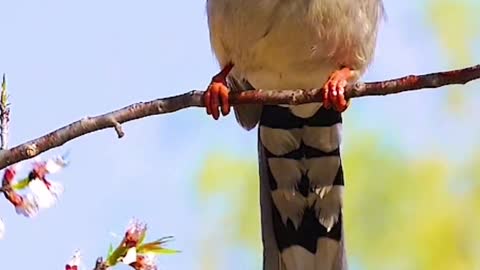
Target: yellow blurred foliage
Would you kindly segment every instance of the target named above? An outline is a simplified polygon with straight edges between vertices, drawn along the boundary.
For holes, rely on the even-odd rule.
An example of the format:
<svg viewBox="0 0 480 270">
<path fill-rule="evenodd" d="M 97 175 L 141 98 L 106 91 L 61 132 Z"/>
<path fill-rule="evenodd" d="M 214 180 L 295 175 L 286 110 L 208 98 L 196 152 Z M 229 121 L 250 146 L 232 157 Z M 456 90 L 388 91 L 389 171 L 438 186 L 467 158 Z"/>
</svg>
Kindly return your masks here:
<svg viewBox="0 0 480 270">
<path fill-rule="evenodd" d="M 347 185 L 345 209 L 347 246 L 349 247 L 349 255 L 355 257 L 367 269 L 475 269 L 473 265 L 478 265 L 480 260 L 472 248 L 478 240 L 476 229 L 479 218 L 470 214 L 480 209 L 471 204 L 471 201 L 452 192 L 452 184 L 449 180 L 450 170 L 454 170 L 444 157 L 438 155 L 419 159 L 408 159 L 386 149 L 379 148 L 374 138 L 361 138 L 362 143 L 345 155 L 345 172 Z M 480 193 L 471 194 L 477 197 Z"/>
<path fill-rule="evenodd" d="M 439 154 L 413 159 L 379 145 L 376 135 L 369 136 L 362 134 L 354 136 L 362 144 L 357 144 L 344 154 L 344 164 L 346 179 L 345 210 L 345 221 L 348 255 L 361 265 L 363 269 L 477 269 L 480 264 L 478 253 L 478 234 L 477 229 L 480 222 L 478 215 L 480 208 L 480 184 L 474 189 L 469 189 L 467 194 L 452 192 L 452 183 L 449 179 L 454 172 L 460 174 L 460 170 L 447 163 L 446 158 Z M 214 153 L 206 158 L 199 180 L 201 197 L 206 200 L 211 196 L 223 194 L 229 210 L 224 212 L 219 223 L 228 228 L 228 232 L 223 231 L 222 243 L 205 241 L 209 251 L 223 250 L 227 247 L 235 246 L 250 249 L 261 257 L 261 250 L 258 189 L 258 169 L 255 160 L 244 160 L 235 158 L 226 153 Z M 459 178 L 475 174 L 476 179 L 480 179 L 480 170 L 477 165 L 460 169 L 466 173 Z M 476 162 L 480 160 L 480 151 L 476 156 Z M 205 269 L 217 269 L 210 264 Z M 204 254 L 212 259 L 211 254 Z"/>
<path fill-rule="evenodd" d="M 472 55 L 473 51 L 471 45 L 480 33 L 478 15 L 480 11 L 480 5 L 477 1 L 455 0 L 429 0 L 427 3 L 427 17 L 431 22 L 436 31 L 441 43 L 446 49 L 447 55 L 454 65 L 466 65 L 472 63 Z"/>
<path fill-rule="evenodd" d="M 218 235 L 218 230 L 215 230 L 205 237 L 206 255 L 211 260 L 211 253 L 218 254 L 223 251 L 229 246 L 238 245 L 260 254 L 261 250 L 260 241 L 260 217 L 258 179 L 258 166 L 256 160 L 251 160 L 236 158 L 224 153 L 212 153 L 206 157 L 200 173 L 198 189 L 201 203 L 204 203 L 214 196 L 220 196 L 219 201 L 226 206 L 228 210 L 224 211 L 220 217 L 214 221 L 218 228 L 223 228 L 225 233 L 221 238 L 223 242 L 211 241 L 213 235 Z M 203 269 L 213 270 L 222 268 L 209 262 Z"/>
<path fill-rule="evenodd" d="M 426 9 L 427 11 L 426 17 L 431 23 L 439 39 L 440 43 L 445 49 L 445 57 L 450 66 L 456 68 L 472 65 L 474 61 L 472 44 L 475 44 L 475 40 L 480 34 L 480 21 L 477 16 L 480 12 L 480 3 L 477 1 L 463 0 L 428 0 Z M 449 109 L 453 112 L 460 112 L 464 104 L 464 91 L 459 90 L 460 86 L 452 86 L 448 96 L 448 101 Z"/>
</svg>

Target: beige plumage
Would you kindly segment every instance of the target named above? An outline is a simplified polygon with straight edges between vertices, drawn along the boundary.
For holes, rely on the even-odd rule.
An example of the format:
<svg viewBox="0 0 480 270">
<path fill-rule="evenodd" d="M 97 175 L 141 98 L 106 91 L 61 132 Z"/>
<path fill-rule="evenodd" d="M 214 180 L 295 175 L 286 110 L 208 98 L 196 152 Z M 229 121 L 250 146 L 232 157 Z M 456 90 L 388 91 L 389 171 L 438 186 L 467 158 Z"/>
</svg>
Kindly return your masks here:
<svg viewBox="0 0 480 270">
<path fill-rule="evenodd" d="M 346 66 L 351 72 L 348 81 L 355 81 L 363 74 L 372 60 L 375 50 L 378 24 L 383 14 L 383 4 L 381 0 L 207 0 L 207 8 L 211 45 L 221 67 L 234 64 L 227 78 L 231 90 L 238 91 L 254 88 L 259 89 L 306 89 L 323 86 L 334 72 Z M 317 213 L 320 223 L 334 224 L 338 219 L 342 190 L 332 189 L 332 179 L 327 179 L 329 184 L 317 185 L 328 175 L 335 174 L 339 166 L 337 162 L 331 166 L 333 170 L 321 173 L 322 163 L 315 163 L 317 159 L 286 162 L 278 159 L 268 162 L 260 150 L 261 169 L 262 230 L 264 245 L 264 270 L 343 270 L 347 267 L 344 261 L 343 242 L 335 243 L 326 238 L 321 238 L 318 242 L 318 251 L 313 255 L 301 247 L 295 245 L 279 253 L 272 231 L 271 210 L 272 204 L 280 211 L 284 220 L 291 212 L 291 219 L 295 221 L 295 216 L 302 215 L 305 207 L 312 204 L 317 205 L 317 209 L 328 208 L 328 212 Z M 296 149 L 302 139 L 326 148 L 339 149 L 340 135 L 337 126 L 332 127 L 287 129 L 283 130 L 276 128 L 271 129 L 262 126 L 260 130 L 261 144 L 268 147 L 270 152 Z M 244 105 L 234 107 L 236 117 L 241 126 L 248 130 L 256 126 L 260 119 L 262 112 L 262 105 Z M 322 194 L 317 202 L 310 200 L 310 195 L 301 198 L 290 191 L 297 184 L 294 177 L 308 171 L 319 173 L 309 176 L 312 187 L 317 187 L 317 196 L 313 190 L 314 201 L 321 190 Z M 312 118 L 321 108 L 322 103 L 289 106 L 292 114 L 302 119 Z M 266 168 L 269 162 L 270 169 L 276 169 L 280 177 L 275 178 L 280 188 L 270 194 L 270 187 L 262 177 L 262 165 Z M 329 205 L 328 197 L 337 198 Z M 325 134 L 319 137 L 315 143 L 315 134 Z M 302 221 L 296 220 L 296 226 Z M 334 214 L 323 217 L 330 212 Z M 286 182 L 280 183 L 284 177 Z"/>
<path fill-rule="evenodd" d="M 363 74 L 373 57 L 378 23 L 383 11 L 382 0 L 207 0 L 207 10 L 211 45 L 222 68 L 229 62 L 235 63 L 231 75 L 239 80 L 247 78 L 255 88 L 270 89 L 279 89 L 310 88 L 322 86 L 332 72 L 343 66 L 347 66 L 357 71 L 356 79 Z M 318 104 L 300 105 L 299 114 L 308 115 L 319 108 Z"/>
</svg>

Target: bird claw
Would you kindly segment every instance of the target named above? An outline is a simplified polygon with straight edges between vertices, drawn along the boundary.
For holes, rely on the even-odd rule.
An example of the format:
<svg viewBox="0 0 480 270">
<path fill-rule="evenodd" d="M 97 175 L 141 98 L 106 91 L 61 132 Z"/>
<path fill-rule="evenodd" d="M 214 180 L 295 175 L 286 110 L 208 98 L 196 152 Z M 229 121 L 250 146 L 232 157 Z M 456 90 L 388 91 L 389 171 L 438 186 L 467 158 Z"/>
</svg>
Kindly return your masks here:
<svg viewBox="0 0 480 270">
<path fill-rule="evenodd" d="M 215 120 L 218 120 L 220 115 L 219 106 L 221 106 L 221 110 L 223 117 L 230 113 L 230 105 L 228 100 L 229 94 L 229 90 L 225 84 L 227 83 L 211 81 L 212 82 L 207 89 L 204 95 L 204 99 L 206 110 L 208 115 L 212 115 Z"/>
<path fill-rule="evenodd" d="M 348 68 L 343 68 L 332 73 L 327 81 L 324 86 L 323 105 L 326 109 L 332 108 L 339 112 L 343 112 L 347 109 L 349 105 L 349 101 L 345 100 L 345 89 L 351 76 L 352 71 Z"/>
<path fill-rule="evenodd" d="M 203 98 L 206 109 L 207 114 L 212 116 L 215 120 L 218 120 L 220 116 L 220 111 L 224 117 L 230 113 L 229 94 L 230 91 L 227 86 L 226 78 L 229 73 L 233 67 L 233 64 L 229 64 L 222 69 L 218 74 L 213 77 L 211 82 L 204 94 Z M 219 105 L 221 108 L 219 111 Z"/>
</svg>

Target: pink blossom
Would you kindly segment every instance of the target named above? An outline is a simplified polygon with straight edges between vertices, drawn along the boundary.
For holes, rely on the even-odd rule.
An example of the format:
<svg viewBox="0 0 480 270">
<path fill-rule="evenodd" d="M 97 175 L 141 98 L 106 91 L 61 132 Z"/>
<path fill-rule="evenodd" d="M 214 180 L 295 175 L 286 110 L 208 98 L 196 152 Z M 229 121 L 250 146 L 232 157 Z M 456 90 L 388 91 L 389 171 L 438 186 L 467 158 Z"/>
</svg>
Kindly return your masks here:
<svg viewBox="0 0 480 270">
<path fill-rule="evenodd" d="M 146 224 L 143 223 L 135 219 L 130 222 L 128 226 L 125 234 L 124 241 L 125 247 L 129 248 L 136 247 L 140 239 L 145 233 L 147 228 Z"/>
<path fill-rule="evenodd" d="M 151 253 L 147 253 L 149 254 L 141 255 L 137 255 L 137 257 L 136 261 L 130 264 L 135 270 L 157 270 L 156 261 L 156 256 Z"/>
</svg>

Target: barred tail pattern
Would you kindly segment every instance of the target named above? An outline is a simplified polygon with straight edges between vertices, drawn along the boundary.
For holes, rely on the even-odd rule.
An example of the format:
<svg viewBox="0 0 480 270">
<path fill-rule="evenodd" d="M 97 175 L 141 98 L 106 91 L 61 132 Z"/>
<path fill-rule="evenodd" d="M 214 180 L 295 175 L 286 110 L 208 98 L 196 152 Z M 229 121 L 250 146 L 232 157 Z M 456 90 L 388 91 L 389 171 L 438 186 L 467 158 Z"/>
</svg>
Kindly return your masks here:
<svg viewBox="0 0 480 270">
<path fill-rule="evenodd" d="M 342 203 L 344 186 L 344 179 L 340 151 L 342 121 L 341 114 L 333 110 L 328 110 L 322 107 L 311 117 L 301 118 L 292 113 L 288 107 L 276 106 L 264 106 L 259 127 L 260 194 L 262 219 L 262 235 L 264 246 L 264 270 L 347 270 L 345 254 L 343 231 Z"/>
</svg>

